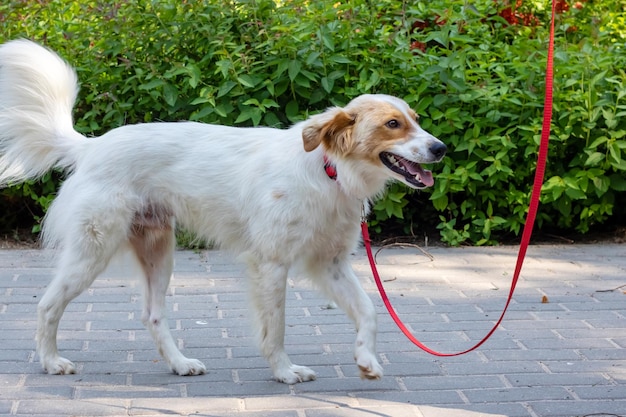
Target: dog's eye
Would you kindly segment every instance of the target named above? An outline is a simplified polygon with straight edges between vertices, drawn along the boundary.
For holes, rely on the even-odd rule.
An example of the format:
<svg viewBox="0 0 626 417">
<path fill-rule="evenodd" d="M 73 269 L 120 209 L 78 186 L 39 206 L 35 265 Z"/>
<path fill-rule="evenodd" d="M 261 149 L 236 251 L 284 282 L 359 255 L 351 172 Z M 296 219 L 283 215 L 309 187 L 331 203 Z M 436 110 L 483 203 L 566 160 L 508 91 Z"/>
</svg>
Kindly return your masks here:
<svg viewBox="0 0 626 417">
<path fill-rule="evenodd" d="M 400 123 L 395 119 L 390 119 L 386 124 L 386 126 L 392 129 L 395 129 L 399 127 L 400 125 Z"/>
</svg>

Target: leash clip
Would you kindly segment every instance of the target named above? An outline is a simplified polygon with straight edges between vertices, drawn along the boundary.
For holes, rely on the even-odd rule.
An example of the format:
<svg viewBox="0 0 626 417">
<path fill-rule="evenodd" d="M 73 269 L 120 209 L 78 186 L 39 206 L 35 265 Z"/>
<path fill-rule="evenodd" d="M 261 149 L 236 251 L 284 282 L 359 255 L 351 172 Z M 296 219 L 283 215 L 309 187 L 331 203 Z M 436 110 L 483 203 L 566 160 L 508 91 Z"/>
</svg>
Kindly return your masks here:
<svg viewBox="0 0 626 417">
<path fill-rule="evenodd" d="M 361 224 L 366 224 L 367 222 L 367 216 L 365 206 L 365 201 L 364 199 L 361 203 Z"/>
</svg>

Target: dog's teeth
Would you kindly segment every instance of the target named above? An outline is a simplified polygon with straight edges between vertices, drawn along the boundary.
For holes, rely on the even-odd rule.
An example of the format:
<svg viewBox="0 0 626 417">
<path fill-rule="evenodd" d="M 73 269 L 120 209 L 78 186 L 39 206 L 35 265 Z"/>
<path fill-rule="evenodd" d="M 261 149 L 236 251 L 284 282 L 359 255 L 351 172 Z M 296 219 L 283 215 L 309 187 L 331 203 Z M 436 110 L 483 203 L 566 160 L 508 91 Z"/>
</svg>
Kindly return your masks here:
<svg viewBox="0 0 626 417">
<path fill-rule="evenodd" d="M 390 165 L 391 166 L 396 168 L 401 171 L 407 171 L 407 169 L 402 162 L 402 158 L 401 157 L 397 157 L 394 155 L 389 153 L 385 155 Z"/>
<path fill-rule="evenodd" d="M 388 155 L 388 159 L 393 166 L 401 170 L 406 170 L 406 168 L 401 164 L 400 159 L 399 159 L 393 155 L 389 154 L 391 155 Z"/>
</svg>

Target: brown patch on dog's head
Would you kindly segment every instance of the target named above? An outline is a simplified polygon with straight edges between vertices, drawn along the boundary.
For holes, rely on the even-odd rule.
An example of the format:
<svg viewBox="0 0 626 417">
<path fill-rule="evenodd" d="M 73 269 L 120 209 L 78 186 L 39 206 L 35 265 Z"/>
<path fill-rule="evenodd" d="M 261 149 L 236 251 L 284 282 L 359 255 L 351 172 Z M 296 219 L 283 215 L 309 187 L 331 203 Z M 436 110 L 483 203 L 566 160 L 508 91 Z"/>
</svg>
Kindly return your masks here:
<svg viewBox="0 0 626 417">
<path fill-rule="evenodd" d="M 312 117 L 304 128 L 302 133 L 304 146 L 305 151 L 309 152 L 315 149 L 323 143 L 326 150 L 336 154 L 343 155 L 348 154 L 353 145 L 352 136 L 352 129 L 355 123 L 355 116 L 352 115 L 339 108 L 333 108 L 319 115 Z"/>
<path fill-rule="evenodd" d="M 380 164 L 379 154 L 394 144 L 406 142 L 415 135 L 417 114 L 412 110 L 403 111 L 391 103 L 384 101 L 368 99 L 370 100 L 359 100 L 351 103 L 349 111 L 356 114 L 359 121 L 354 128 L 354 134 L 359 138 L 355 142 L 354 150 L 355 156 L 368 160 L 376 165 Z"/>
</svg>

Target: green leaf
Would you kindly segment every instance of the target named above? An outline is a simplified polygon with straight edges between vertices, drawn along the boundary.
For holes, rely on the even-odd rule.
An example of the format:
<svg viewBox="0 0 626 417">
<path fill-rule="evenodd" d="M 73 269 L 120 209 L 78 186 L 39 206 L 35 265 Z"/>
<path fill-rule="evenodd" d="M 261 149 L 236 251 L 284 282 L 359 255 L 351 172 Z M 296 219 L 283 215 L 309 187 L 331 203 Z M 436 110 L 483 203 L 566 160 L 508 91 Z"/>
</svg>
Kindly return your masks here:
<svg viewBox="0 0 626 417">
<path fill-rule="evenodd" d="M 435 96 L 433 101 L 433 105 L 439 108 L 445 103 L 448 101 L 448 97 L 446 95 L 442 94 L 439 94 Z"/>
<path fill-rule="evenodd" d="M 218 105 L 214 108 L 214 110 L 219 116 L 223 117 L 227 117 L 233 109 L 231 105 L 227 105 L 223 103 Z"/>
<path fill-rule="evenodd" d="M 603 195 L 609 188 L 610 184 L 610 181 L 608 177 L 604 176 L 597 176 L 599 177 L 595 177 L 591 180 L 596 188 L 596 194 L 599 196 Z"/>
<path fill-rule="evenodd" d="M 189 84 L 192 88 L 196 88 L 201 78 L 201 72 L 198 66 L 192 63 L 191 63 L 186 66 L 189 74 L 189 81 L 188 79 Z"/>
<path fill-rule="evenodd" d="M 220 87 L 218 91 L 217 98 L 224 96 L 230 92 L 236 85 L 237 87 L 237 83 L 233 81 L 225 81 Z"/>
<path fill-rule="evenodd" d="M 621 154 L 621 150 L 617 142 L 612 142 L 608 147 L 610 156 L 611 156 L 613 160 L 612 163 L 618 164 L 622 161 Z"/>
<path fill-rule="evenodd" d="M 302 74 L 298 74 L 295 79 L 295 84 L 301 87 L 308 89 L 311 87 L 311 83 L 309 79 Z"/>
<path fill-rule="evenodd" d="M 448 199 L 447 195 L 442 195 L 439 197 L 431 200 L 435 209 L 439 211 L 444 211 L 447 209 L 448 205 Z"/>
<path fill-rule="evenodd" d="M 322 53 L 316 52 L 318 51 L 314 51 L 310 53 L 306 60 L 306 64 L 309 66 L 313 65 L 319 58 L 321 54 Z"/>
<path fill-rule="evenodd" d="M 610 109 L 605 109 L 602 109 L 603 116 L 606 124 L 609 129 L 613 129 L 617 124 L 617 120 L 615 118 L 615 113 Z"/>
<path fill-rule="evenodd" d="M 330 33 L 326 31 L 324 31 L 321 35 L 322 41 L 325 47 L 329 49 L 330 51 L 334 51 L 335 47 L 332 33 Z"/>
<path fill-rule="evenodd" d="M 169 106 L 174 106 L 178 98 L 178 91 L 177 87 L 171 84 L 166 84 L 163 88 L 163 92 L 164 98 L 166 102 Z"/>
<path fill-rule="evenodd" d="M 279 128 L 281 126 L 281 122 L 277 115 L 272 112 L 268 112 L 264 114 L 263 120 L 265 125 L 269 127 Z"/>
<path fill-rule="evenodd" d="M 606 136 L 601 136 L 597 138 L 589 145 L 590 150 L 591 149 L 595 149 L 602 144 L 606 143 L 608 141 L 608 137 Z"/>
<path fill-rule="evenodd" d="M 349 58 L 345 56 L 334 55 L 329 58 L 329 60 L 332 62 L 342 64 L 348 64 L 352 63 L 352 60 Z"/>
<path fill-rule="evenodd" d="M 288 74 L 291 81 L 293 82 L 301 71 L 301 64 L 299 61 L 295 60 L 291 60 L 289 63 L 288 68 Z"/>
<path fill-rule="evenodd" d="M 191 105 L 195 105 L 199 104 L 210 103 L 212 100 L 208 98 L 202 97 L 198 97 L 196 98 L 190 102 Z"/>
<path fill-rule="evenodd" d="M 327 93 L 331 93 L 333 89 L 334 85 L 334 80 L 327 77 L 323 77 L 321 80 L 321 84 L 324 89 Z"/>
<path fill-rule="evenodd" d="M 250 76 L 251 75 L 242 74 L 244 75 L 242 75 L 238 77 L 238 81 L 243 85 L 250 88 L 254 88 L 257 84 L 259 80 Z"/>
<path fill-rule="evenodd" d="M 271 99 L 265 98 L 264 98 L 261 104 L 262 107 L 267 108 L 280 108 L 280 107 L 277 102 Z"/>
<path fill-rule="evenodd" d="M 192 113 L 189 119 L 192 121 L 196 121 L 201 120 L 205 117 L 213 113 L 214 113 L 214 108 L 211 106 L 204 106 L 203 108 L 198 111 Z"/>
<path fill-rule="evenodd" d="M 239 124 L 251 119 L 254 126 L 258 125 L 258 124 L 261 119 L 262 115 L 262 111 L 257 107 L 247 107 L 241 112 L 237 118 L 234 123 Z"/>
<path fill-rule="evenodd" d="M 585 163 L 585 166 L 596 165 L 603 161 L 605 159 L 605 155 L 599 152 L 594 152 L 588 157 Z"/>
<path fill-rule="evenodd" d="M 145 84 L 140 85 L 139 88 L 141 90 L 152 90 L 156 88 L 160 87 L 166 84 L 165 80 L 159 79 L 155 79 Z"/>
<path fill-rule="evenodd" d="M 587 197 L 586 193 L 578 189 L 570 188 L 565 189 L 565 194 L 572 199 L 586 199 Z"/>
<path fill-rule="evenodd" d="M 626 159 L 623 159 L 619 162 L 617 162 L 611 161 L 611 166 L 618 170 L 622 171 L 626 171 Z"/>
<path fill-rule="evenodd" d="M 300 117 L 299 112 L 299 107 L 297 101 L 293 100 L 287 104 L 285 109 L 286 115 L 290 121 L 294 122 L 295 121 L 299 120 Z"/>
<path fill-rule="evenodd" d="M 257 107 L 260 107 L 261 105 L 257 99 L 255 98 L 250 98 L 242 103 L 242 105 L 246 106 L 253 105 Z"/>
</svg>

